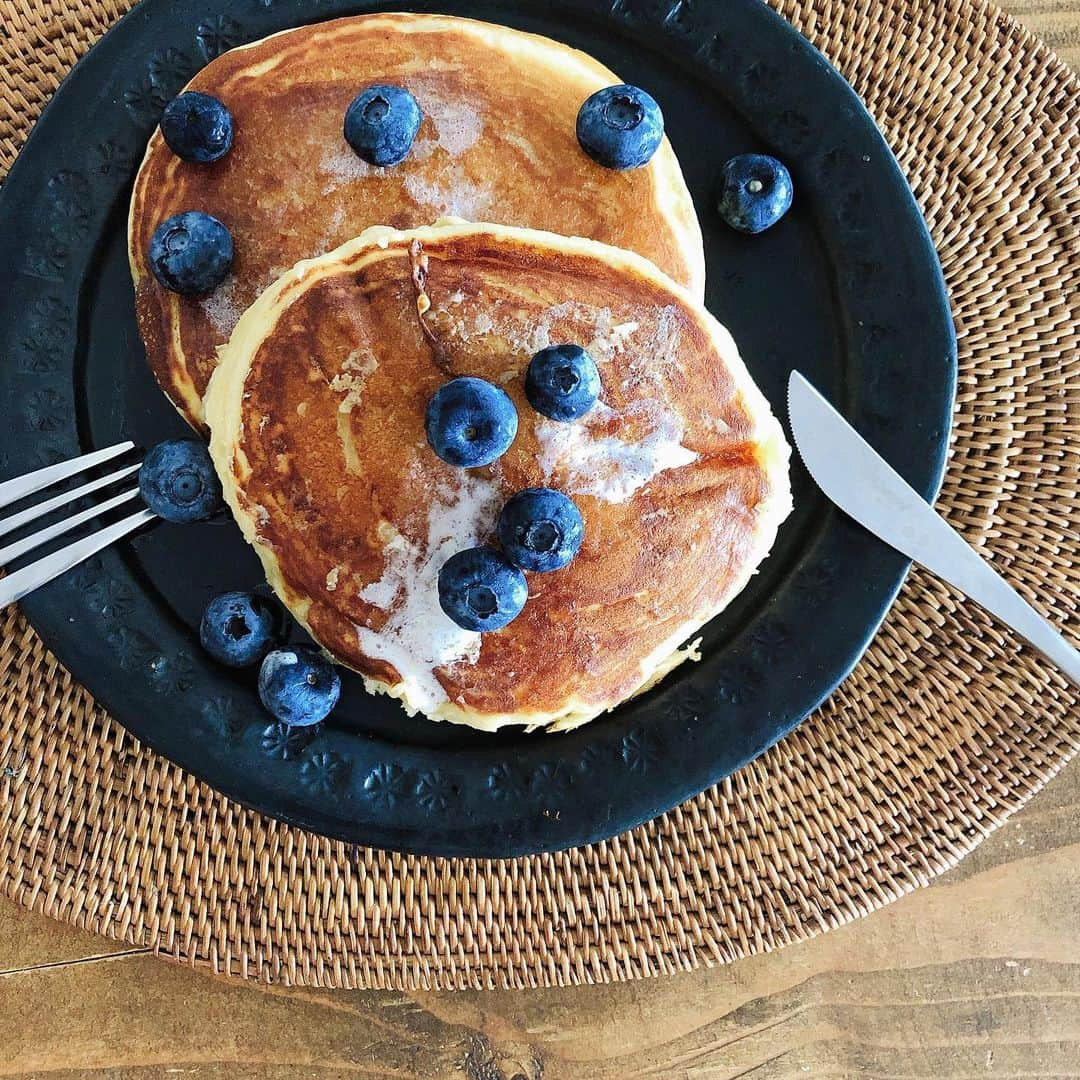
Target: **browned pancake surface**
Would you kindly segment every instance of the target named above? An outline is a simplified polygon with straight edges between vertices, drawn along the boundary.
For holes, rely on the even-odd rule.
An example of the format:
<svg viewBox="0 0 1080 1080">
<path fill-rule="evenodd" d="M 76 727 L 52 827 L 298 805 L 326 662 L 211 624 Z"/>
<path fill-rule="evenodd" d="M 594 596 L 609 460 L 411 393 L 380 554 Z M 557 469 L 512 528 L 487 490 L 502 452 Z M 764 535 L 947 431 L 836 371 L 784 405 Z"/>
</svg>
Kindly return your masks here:
<svg viewBox="0 0 1080 1080">
<path fill-rule="evenodd" d="M 594 713 L 623 700 L 698 625 L 724 606 L 764 555 L 787 508 L 786 450 L 778 426 L 748 378 L 724 330 L 664 283 L 609 265 L 595 254 L 532 245 L 475 231 L 429 230 L 421 252 L 427 267 L 420 317 L 407 238 L 359 248 L 322 281 L 291 280 L 277 299 L 274 329 L 257 349 L 243 388 L 242 419 L 229 453 L 240 515 L 253 522 L 263 554 L 277 564 L 285 599 L 337 659 L 390 687 L 400 680 L 395 666 L 363 645 L 363 627 L 379 633 L 404 599 L 386 584 L 392 540 L 424 554 L 433 515 L 481 513 L 477 538 L 490 536 L 501 501 L 527 486 L 552 486 L 571 493 L 585 517 L 585 539 L 577 559 L 559 572 L 529 575 L 530 597 L 521 615 L 502 631 L 484 635 L 476 662 L 453 663 L 434 672 L 447 701 L 465 713 L 502 717 Z M 511 450 L 490 467 L 465 471 L 443 464 L 428 447 L 423 426 L 426 404 L 441 384 L 455 375 L 476 375 L 501 385 L 517 405 L 521 426 Z M 534 413 L 523 395 L 524 371 L 535 349 L 558 341 L 588 344 L 600 364 L 603 404 L 576 424 L 557 424 Z M 661 444 L 687 462 L 650 474 L 650 454 Z M 221 432 L 214 426 L 215 459 L 221 460 Z"/>
<path fill-rule="evenodd" d="M 136 183 L 130 217 L 130 249 L 139 321 L 151 366 L 168 395 L 194 423 L 201 421 L 201 398 L 216 361 L 215 349 L 226 340 L 240 314 L 276 276 L 299 260 L 330 250 L 376 223 L 402 228 L 428 224 L 445 215 L 524 226 L 593 238 L 641 253 L 698 294 L 703 290 L 704 268 L 700 231 L 674 155 L 666 141 L 648 167 L 627 172 L 608 171 L 587 159 L 575 140 L 575 114 L 588 93 L 618 80 L 596 61 L 551 41 L 485 24 L 443 17 L 400 15 L 359 16 L 297 29 L 221 56 L 193 78 L 190 87 L 219 97 L 235 116 L 235 143 L 227 157 L 209 166 L 179 161 L 156 131 Z M 223 220 L 234 236 L 236 259 L 233 273 L 209 299 L 182 298 L 164 290 L 150 274 L 146 253 L 155 226 L 173 214 L 197 208 Z M 367 165 L 354 154 L 341 133 L 345 110 L 358 91 L 376 82 L 400 83 L 414 93 L 426 117 L 406 161 L 385 170 Z"/>
</svg>

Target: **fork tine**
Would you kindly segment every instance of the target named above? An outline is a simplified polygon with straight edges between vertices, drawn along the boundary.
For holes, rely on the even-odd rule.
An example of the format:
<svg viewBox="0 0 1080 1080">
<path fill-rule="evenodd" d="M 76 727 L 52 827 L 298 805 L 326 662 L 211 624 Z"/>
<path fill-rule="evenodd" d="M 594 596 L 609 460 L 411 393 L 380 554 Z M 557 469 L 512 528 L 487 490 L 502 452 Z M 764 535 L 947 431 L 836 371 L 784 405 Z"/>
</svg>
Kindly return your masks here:
<svg viewBox="0 0 1080 1080">
<path fill-rule="evenodd" d="M 134 442 L 126 441 L 70 460 L 46 467 L 0 483 L 0 509 L 46 487 L 75 475 L 80 472 L 112 459 L 134 448 Z"/>
<path fill-rule="evenodd" d="M 40 559 L 0 580 L 0 609 L 18 600 L 67 571 L 97 552 L 154 519 L 156 515 L 147 508 L 125 518 Z"/>
<path fill-rule="evenodd" d="M 69 518 L 64 519 L 42 529 L 21 540 L 15 542 L 0 550 L 0 567 L 5 566 L 44 543 L 71 530 L 87 521 L 103 514 L 140 494 L 137 486 L 112 498 L 99 505 L 92 506 Z"/>
<path fill-rule="evenodd" d="M 92 492 L 117 482 L 138 470 L 140 466 L 137 462 L 106 476 L 96 479 L 69 491 L 63 492 L 39 504 L 28 508 L 0 521 L 0 536 L 4 536 L 26 524 Z"/>
</svg>

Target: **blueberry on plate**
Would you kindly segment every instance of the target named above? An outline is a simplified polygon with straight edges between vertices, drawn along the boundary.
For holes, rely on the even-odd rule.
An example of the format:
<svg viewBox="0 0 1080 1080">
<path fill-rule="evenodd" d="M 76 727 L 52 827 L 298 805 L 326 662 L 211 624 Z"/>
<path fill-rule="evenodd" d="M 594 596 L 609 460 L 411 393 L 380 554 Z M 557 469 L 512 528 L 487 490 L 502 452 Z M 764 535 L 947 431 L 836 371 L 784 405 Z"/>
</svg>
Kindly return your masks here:
<svg viewBox="0 0 1080 1080">
<path fill-rule="evenodd" d="M 146 455 L 139 471 L 139 485 L 142 498 L 150 509 L 165 520 L 176 523 L 189 523 L 206 518 L 218 509 L 223 501 L 221 487 L 206 446 L 195 439 L 176 439 L 158 443 Z"/>
<path fill-rule="evenodd" d="M 196 91 L 186 91 L 170 101 L 163 111 L 160 125 L 163 138 L 173 153 L 185 161 L 195 163 L 212 163 L 222 158 L 231 149 L 233 141 L 233 120 L 230 112 L 224 104 L 215 97 Z"/>
<path fill-rule="evenodd" d="M 311 726 L 324 720 L 334 708 L 340 696 L 340 678 L 333 664 L 320 651 L 308 646 L 282 648 L 269 652 L 262 661 L 258 679 L 258 692 L 263 705 L 282 723 L 296 727 Z"/>
<path fill-rule="evenodd" d="M 484 632 L 497 630 L 507 625 L 520 613 L 528 597 L 528 588 L 524 574 L 502 555 L 490 548 L 478 547 L 456 553 L 441 567 L 438 578 L 438 590 L 440 606 L 450 619 L 465 630 Z"/>
<path fill-rule="evenodd" d="M 231 234 L 225 225 L 211 215 L 198 211 L 188 211 L 173 216 L 160 224 L 152 235 L 149 250 L 149 260 L 153 274 L 165 289 L 187 296 L 200 296 L 209 294 L 225 279 L 232 265 L 234 249 Z"/>
<path fill-rule="evenodd" d="M 542 572 L 554 571 L 565 566 L 575 557 L 583 541 L 584 521 L 576 504 L 563 493 L 549 488 L 529 488 L 515 494 L 504 506 L 500 514 L 497 529 L 498 539 L 508 559 L 523 570 Z"/>
<path fill-rule="evenodd" d="M 215 597 L 205 609 L 200 625 L 200 641 L 203 647 L 214 659 L 227 666 L 242 667 L 251 665 L 261 660 L 273 643 L 279 619 L 277 609 L 264 598 L 250 592 L 232 591 Z"/>
<path fill-rule="evenodd" d="M 428 441 L 437 455 L 449 464 L 465 468 L 487 465 L 499 458 L 511 445 L 517 433 L 518 417 L 514 404 L 503 390 L 482 379 L 471 377 L 460 377 L 447 382 L 433 395 L 426 410 L 425 425 Z"/>
<path fill-rule="evenodd" d="M 793 198 L 793 187 L 789 171 L 781 162 L 770 156 L 755 154 L 746 154 L 729 159 L 722 168 L 718 209 L 725 222 L 738 231 L 754 234 L 764 231 L 780 220 L 791 206 Z"/>
<path fill-rule="evenodd" d="M 364 90 L 353 100 L 346 112 L 344 122 L 344 137 L 359 157 L 370 164 L 384 167 L 396 164 L 405 158 L 412 146 L 422 121 L 422 113 L 416 100 L 408 90 L 394 85 L 375 85 Z"/>
<path fill-rule="evenodd" d="M 566 422 L 580 418 L 592 408 L 598 398 L 601 387 L 600 378 L 595 362 L 589 353 L 578 345 L 568 344 L 547 347 L 534 356 L 527 369 L 525 385 L 526 397 L 536 411 L 554 420 Z"/>
<path fill-rule="evenodd" d="M 640 167 L 648 163 L 661 143 L 664 132 L 664 119 L 659 105 L 647 92 L 637 87 L 625 84 L 601 89 L 588 98 L 579 111 L 576 127 L 577 138 L 582 148 L 591 158 L 604 167 L 623 170 Z"/>
</svg>

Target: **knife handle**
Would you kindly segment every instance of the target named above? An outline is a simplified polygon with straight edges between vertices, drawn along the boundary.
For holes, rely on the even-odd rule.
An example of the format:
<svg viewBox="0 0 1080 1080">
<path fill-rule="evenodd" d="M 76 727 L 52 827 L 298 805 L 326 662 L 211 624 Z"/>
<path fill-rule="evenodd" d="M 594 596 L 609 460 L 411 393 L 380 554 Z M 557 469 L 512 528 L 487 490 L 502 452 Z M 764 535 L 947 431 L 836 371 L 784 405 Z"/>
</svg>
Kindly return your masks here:
<svg viewBox="0 0 1080 1080">
<path fill-rule="evenodd" d="M 998 572 L 983 558 L 939 515 L 935 515 L 940 524 L 932 545 L 921 545 L 928 549 L 913 554 L 916 560 L 979 604 L 1023 637 L 1058 668 L 1075 685 L 1080 686 L 1080 653 L 1069 644 L 1060 633 L 1014 590 Z"/>
</svg>

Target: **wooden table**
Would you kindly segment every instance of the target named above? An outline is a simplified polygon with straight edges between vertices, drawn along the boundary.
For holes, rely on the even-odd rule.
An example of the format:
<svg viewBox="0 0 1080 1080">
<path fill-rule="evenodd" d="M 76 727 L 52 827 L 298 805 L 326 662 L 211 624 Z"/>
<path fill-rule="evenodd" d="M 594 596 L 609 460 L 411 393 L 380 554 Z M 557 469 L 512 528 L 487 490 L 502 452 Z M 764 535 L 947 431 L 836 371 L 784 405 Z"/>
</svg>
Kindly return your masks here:
<svg viewBox="0 0 1080 1080">
<path fill-rule="evenodd" d="M 145 1077 L 193 1075 L 200 1078 L 369 1077 L 426 1080 L 515 1080 L 762 1077 L 1080 1077 L 1080 764 L 1073 765 L 952 873 L 870 917 L 801 945 L 726 967 L 649 982 L 537 992 L 446 993 L 324 992 L 251 986 L 174 967 L 136 950 L 73 930 L 0 900 L 0 1077 Z M 1004 5 L 1076 67 L 1080 65 L 1080 2 L 1076 0 L 1010 0 Z"/>
</svg>

